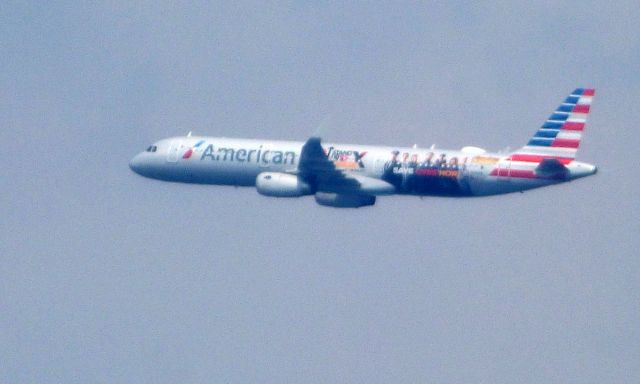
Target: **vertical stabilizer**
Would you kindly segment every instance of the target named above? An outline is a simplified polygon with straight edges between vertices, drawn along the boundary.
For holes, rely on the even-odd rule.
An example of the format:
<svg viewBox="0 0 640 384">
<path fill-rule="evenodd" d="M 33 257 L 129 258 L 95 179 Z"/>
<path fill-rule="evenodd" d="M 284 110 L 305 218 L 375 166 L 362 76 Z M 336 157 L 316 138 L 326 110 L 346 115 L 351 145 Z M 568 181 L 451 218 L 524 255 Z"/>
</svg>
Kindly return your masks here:
<svg viewBox="0 0 640 384">
<path fill-rule="evenodd" d="M 580 143 L 593 98 L 596 90 L 589 88 L 577 88 L 555 110 L 524 147 L 512 153 L 510 160 L 517 161 L 538 163 L 546 159 L 555 159 L 563 164 L 567 164 L 574 160 Z"/>
</svg>

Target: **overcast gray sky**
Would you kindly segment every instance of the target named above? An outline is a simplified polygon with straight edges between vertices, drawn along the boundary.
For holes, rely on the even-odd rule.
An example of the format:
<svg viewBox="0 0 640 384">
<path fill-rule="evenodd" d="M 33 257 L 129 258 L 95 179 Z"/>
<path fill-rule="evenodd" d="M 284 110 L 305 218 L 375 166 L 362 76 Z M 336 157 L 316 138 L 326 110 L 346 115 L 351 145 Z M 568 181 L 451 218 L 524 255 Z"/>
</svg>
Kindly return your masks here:
<svg viewBox="0 0 640 384">
<path fill-rule="evenodd" d="M 179 5 L 168 2 L 36 3 L 5 1 L 0 5 L 0 140 L 4 151 L 0 180 L 0 382 L 125 382 L 266 382 L 627 383 L 640 381 L 640 312 L 638 110 L 640 95 L 640 7 L 637 2 L 493 2 L 484 6 L 455 1 L 439 3 L 226 2 Z M 566 95 L 579 85 L 598 89 L 579 158 L 600 166 L 597 176 L 522 194 L 472 199 L 384 197 L 371 209 L 341 210 L 317 206 L 312 198 L 285 200 L 264 198 L 251 189 L 164 183 L 139 177 L 127 169 L 129 159 L 157 139 L 190 131 L 204 135 L 303 140 L 315 133 L 336 142 L 451 147 L 477 145 L 492 150 L 520 147 Z"/>
</svg>

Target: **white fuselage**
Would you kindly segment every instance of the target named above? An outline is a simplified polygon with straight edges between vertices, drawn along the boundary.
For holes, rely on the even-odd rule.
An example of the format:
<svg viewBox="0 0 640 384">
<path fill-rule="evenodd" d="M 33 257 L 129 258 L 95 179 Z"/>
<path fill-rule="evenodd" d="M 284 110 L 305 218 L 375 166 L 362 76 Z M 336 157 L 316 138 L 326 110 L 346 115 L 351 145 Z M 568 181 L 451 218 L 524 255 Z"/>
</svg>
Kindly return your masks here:
<svg viewBox="0 0 640 384">
<path fill-rule="evenodd" d="M 595 166 L 575 161 L 566 165 L 568 172 L 563 178 L 543 176 L 536 173 L 537 164 L 513 162 L 507 154 L 485 153 L 476 149 L 450 150 L 323 143 L 322 147 L 328 159 L 335 164 L 335 168 L 346 174 L 363 176 L 367 178 L 384 180 L 394 186 L 394 193 L 420 195 L 463 196 L 481 196 L 526 190 L 558 183 L 593 174 L 597 171 Z M 191 183 L 248 186 L 254 186 L 259 174 L 266 172 L 297 173 L 304 142 L 223 138 L 186 136 L 161 140 L 133 158 L 130 163 L 132 170 L 141 175 L 160 180 Z"/>
</svg>

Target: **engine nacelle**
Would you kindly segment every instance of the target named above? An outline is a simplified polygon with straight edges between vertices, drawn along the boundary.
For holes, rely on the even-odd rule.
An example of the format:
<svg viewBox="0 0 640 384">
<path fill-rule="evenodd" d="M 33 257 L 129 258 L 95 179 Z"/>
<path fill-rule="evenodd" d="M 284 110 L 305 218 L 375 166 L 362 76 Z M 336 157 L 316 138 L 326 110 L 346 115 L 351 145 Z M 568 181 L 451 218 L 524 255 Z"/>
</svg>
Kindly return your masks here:
<svg viewBox="0 0 640 384">
<path fill-rule="evenodd" d="M 364 206 L 370 206 L 375 204 L 376 197 L 371 195 L 343 194 L 321 192 L 317 192 L 315 195 L 316 202 L 321 205 L 342 208 L 356 208 Z"/>
<path fill-rule="evenodd" d="M 309 184 L 302 180 L 299 176 L 285 173 L 273 172 L 263 172 L 258 175 L 256 179 L 256 188 L 259 193 L 266 196 L 275 197 L 297 197 L 312 194 L 312 189 Z"/>
</svg>

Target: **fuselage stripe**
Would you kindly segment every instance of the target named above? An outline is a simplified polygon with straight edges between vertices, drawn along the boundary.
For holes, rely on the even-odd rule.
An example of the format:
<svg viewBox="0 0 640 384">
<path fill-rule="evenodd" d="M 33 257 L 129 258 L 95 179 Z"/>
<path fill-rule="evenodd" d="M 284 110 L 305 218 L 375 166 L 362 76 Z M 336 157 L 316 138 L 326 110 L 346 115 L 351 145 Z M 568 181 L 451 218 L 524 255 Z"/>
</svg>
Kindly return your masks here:
<svg viewBox="0 0 640 384">
<path fill-rule="evenodd" d="M 548 156 L 528 154 L 513 154 L 508 160 L 514 161 L 538 163 L 546 159 L 555 159 L 565 165 L 568 164 L 574 160 L 573 158 L 561 157 Z"/>
</svg>

